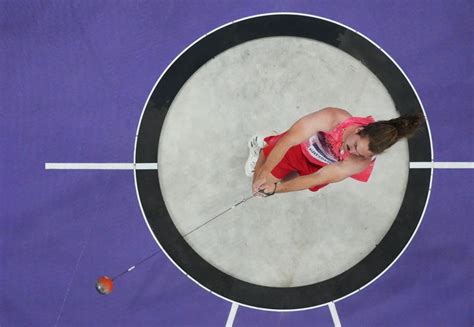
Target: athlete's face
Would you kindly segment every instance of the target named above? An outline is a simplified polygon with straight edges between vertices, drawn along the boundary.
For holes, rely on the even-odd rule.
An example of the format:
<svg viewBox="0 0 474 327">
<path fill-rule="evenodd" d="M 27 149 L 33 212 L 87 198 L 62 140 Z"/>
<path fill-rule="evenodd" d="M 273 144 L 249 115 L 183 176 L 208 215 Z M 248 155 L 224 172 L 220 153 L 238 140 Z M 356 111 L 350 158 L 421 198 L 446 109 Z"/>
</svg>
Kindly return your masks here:
<svg viewBox="0 0 474 327">
<path fill-rule="evenodd" d="M 347 151 L 353 155 L 364 158 L 370 158 L 374 155 L 369 149 L 369 139 L 366 137 L 362 137 L 356 133 L 363 128 L 359 128 L 354 131 L 354 133 L 347 137 L 346 141 L 344 143 L 344 150 Z"/>
</svg>

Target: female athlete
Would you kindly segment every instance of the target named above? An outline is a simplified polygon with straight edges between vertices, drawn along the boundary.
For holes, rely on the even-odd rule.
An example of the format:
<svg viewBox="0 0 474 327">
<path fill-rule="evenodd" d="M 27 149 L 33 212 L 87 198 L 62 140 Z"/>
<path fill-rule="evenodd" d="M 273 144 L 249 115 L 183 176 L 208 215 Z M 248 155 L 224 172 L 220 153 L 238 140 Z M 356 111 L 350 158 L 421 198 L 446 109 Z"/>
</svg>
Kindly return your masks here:
<svg viewBox="0 0 474 327">
<path fill-rule="evenodd" d="M 277 193 L 297 191 L 307 189 L 314 192 L 331 183 L 335 183 L 350 177 L 363 182 L 367 182 L 375 163 L 375 155 L 379 154 L 403 138 L 412 136 L 425 120 L 422 115 L 405 116 L 385 121 L 375 121 L 371 116 L 365 117 L 354 117 L 344 109 L 336 108 L 325 108 L 316 112 L 306 115 L 294 123 L 288 131 L 279 135 L 266 137 L 254 136 L 249 142 L 250 154 L 245 167 L 246 175 L 253 176 L 252 191 L 262 198 Z M 300 176 L 289 179 L 285 179 L 291 172 L 296 172 Z"/>
</svg>

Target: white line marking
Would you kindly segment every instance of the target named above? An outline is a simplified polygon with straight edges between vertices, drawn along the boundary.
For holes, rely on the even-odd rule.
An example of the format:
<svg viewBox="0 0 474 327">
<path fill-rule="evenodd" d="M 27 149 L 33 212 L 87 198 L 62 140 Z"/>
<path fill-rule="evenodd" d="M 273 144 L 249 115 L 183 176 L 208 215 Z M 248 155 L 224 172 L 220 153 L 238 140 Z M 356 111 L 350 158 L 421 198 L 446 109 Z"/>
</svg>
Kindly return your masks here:
<svg viewBox="0 0 474 327">
<path fill-rule="evenodd" d="M 135 163 L 137 164 L 129 163 L 45 163 L 45 169 L 48 170 L 154 170 L 158 169 L 157 163 Z M 474 169 L 474 162 L 410 162 L 410 169 L 424 169 L 428 168 L 441 169 Z"/>
<path fill-rule="evenodd" d="M 234 320 L 237 312 L 238 306 L 238 304 L 234 302 L 233 302 L 231 307 L 227 321 L 225 326 L 228 327 L 232 327 L 233 325 Z"/>
<path fill-rule="evenodd" d="M 335 306 L 334 302 L 330 302 L 328 305 L 330 311 L 334 324 L 335 327 L 340 327 L 343 325 L 341 325 L 339 317 Z"/>
<path fill-rule="evenodd" d="M 474 169 L 474 162 L 410 162 L 410 168 L 413 169 L 422 168 L 447 169 Z"/>
<path fill-rule="evenodd" d="M 158 170 L 158 163 L 135 163 L 137 164 L 129 163 L 45 163 L 45 169 L 48 170 Z"/>
</svg>

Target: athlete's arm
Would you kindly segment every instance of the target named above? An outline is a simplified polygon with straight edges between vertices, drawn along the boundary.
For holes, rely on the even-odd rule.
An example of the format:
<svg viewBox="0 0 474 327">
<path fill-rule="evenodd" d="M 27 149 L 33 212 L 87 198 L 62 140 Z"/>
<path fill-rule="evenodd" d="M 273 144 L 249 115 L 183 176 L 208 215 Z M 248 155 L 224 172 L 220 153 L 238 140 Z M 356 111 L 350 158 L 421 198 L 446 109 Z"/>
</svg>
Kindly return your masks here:
<svg viewBox="0 0 474 327">
<path fill-rule="evenodd" d="M 355 156 L 351 156 L 343 161 L 341 161 L 325 166 L 313 174 L 297 177 L 291 180 L 282 182 L 278 184 L 275 192 L 278 193 L 297 191 L 307 189 L 313 186 L 326 184 L 335 183 L 343 180 L 366 169 L 370 165 L 371 159 L 362 159 Z"/>
<path fill-rule="evenodd" d="M 336 126 L 343 116 L 345 118 L 350 115 L 345 110 L 337 108 L 325 108 L 316 112 L 306 115 L 294 123 L 285 135 L 280 138 L 262 166 L 259 171 L 255 171 L 256 177 L 253 184 L 253 191 L 256 192 L 266 181 L 267 177 L 276 165 L 279 163 L 290 147 L 301 143 L 316 133 L 322 131 L 329 131 Z"/>
</svg>

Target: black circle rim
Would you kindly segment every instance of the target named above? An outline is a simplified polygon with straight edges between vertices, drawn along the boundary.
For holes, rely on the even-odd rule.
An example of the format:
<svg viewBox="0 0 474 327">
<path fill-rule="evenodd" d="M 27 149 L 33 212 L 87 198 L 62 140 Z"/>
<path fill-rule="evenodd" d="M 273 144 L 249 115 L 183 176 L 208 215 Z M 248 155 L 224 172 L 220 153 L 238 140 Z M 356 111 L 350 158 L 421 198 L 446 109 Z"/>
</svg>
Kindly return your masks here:
<svg viewBox="0 0 474 327">
<path fill-rule="evenodd" d="M 407 186 L 403 201 L 394 223 L 381 241 L 364 259 L 348 270 L 330 279 L 310 285 L 286 288 L 261 286 L 240 280 L 222 272 L 201 258 L 188 244 L 177 230 L 166 208 L 160 188 L 158 170 L 134 170 L 138 195 L 146 221 L 157 241 L 173 262 L 202 286 L 224 298 L 252 307 L 277 310 L 292 310 L 315 307 L 344 297 L 361 289 L 381 275 L 399 256 L 409 243 L 421 221 L 429 195 L 431 180 L 431 169 L 409 169 Z M 161 129 L 166 115 L 177 93 L 192 74 L 209 60 L 227 49 L 247 41 L 274 36 L 290 36 L 308 38 L 334 46 L 360 61 L 378 77 L 391 96 L 399 114 L 423 113 L 422 105 L 410 83 L 398 67 L 380 48 L 359 34 L 337 23 L 312 16 L 292 14 L 276 14 L 248 18 L 220 28 L 202 38 L 185 51 L 171 64 L 155 86 L 143 112 L 136 143 L 135 163 L 156 162 Z M 410 162 L 432 162 L 431 145 L 428 130 L 424 130 L 408 141 Z"/>
</svg>

